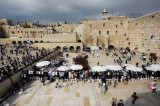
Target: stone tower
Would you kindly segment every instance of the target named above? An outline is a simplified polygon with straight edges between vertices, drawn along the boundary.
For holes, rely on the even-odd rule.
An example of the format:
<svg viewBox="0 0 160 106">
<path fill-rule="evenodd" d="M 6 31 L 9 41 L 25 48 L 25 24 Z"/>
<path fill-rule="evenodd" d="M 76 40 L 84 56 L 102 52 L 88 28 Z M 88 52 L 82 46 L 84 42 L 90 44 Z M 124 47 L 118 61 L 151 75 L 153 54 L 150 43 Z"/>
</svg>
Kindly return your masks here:
<svg viewBox="0 0 160 106">
<path fill-rule="evenodd" d="M 108 13 L 106 8 L 104 8 L 104 10 L 102 14 L 103 20 L 107 20 L 108 16 Z"/>
</svg>

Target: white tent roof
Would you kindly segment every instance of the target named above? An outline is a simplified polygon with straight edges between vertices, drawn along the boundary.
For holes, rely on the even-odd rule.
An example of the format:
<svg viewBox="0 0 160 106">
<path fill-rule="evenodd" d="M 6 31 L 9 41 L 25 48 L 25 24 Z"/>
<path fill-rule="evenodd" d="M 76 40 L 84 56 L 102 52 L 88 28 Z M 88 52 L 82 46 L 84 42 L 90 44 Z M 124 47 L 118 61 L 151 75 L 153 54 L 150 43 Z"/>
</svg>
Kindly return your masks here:
<svg viewBox="0 0 160 106">
<path fill-rule="evenodd" d="M 92 66 L 92 71 L 94 71 L 101 72 L 106 71 L 106 67 L 100 66 L 94 66 L 93 68 Z"/>
<path fill-rule="evenodd" d="M 119 65 L 106 65 L 106 69 L 113 70 L 118 71 L 116 70 L 121 70 L 121 66 Z"/>
<path fill-rule="evenodd" d="M 40 61 L 42 62 L 38 62 L 36 65 L 37 67 L 41 67 L 49 65 L 51 63 L 48 61 Z"/>
<path fill-rule="evenodd" d="M 61 71 L 66 71 L 70 70 L 70 68 L 66 66 L 62 66 L 58 67 L 58 70 Z"/>
<path fill-rule="evenodd" d="M 135 71 L 136 72 L 140 72 L 144 69 L 138 67 L 134 67 L 130 66 L 131 67 L 126 67 L 127 70 Z"/>
<path fill-rule="evenodd" d="M 152 67 L 144 67 L 148 70 L 153 71 L 158 71 L 156 70 Z"/>
<path fill-rule="evenodd" d="M 79 70 L 83 69 L 82 65 L 76 65 L 72 64 L 70 67 L 70 69 L 75 70 Z"/>
<path fill-rule="evenodd" d="M 152 64 L 151 67 L 157 71 L 160 71 L 160 64 Z"/>
</svg>

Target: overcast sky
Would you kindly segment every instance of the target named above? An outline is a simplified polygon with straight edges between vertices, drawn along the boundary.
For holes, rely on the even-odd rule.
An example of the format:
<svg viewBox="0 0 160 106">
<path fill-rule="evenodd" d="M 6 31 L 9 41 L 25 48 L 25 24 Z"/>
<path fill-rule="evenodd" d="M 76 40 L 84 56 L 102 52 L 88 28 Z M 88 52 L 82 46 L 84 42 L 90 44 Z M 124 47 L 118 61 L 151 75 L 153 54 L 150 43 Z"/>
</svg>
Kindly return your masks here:
<svg viewBox="0 0 160 106">
<path fill-rule="evenodd" d="M 137 13 L 145 15 L 153 12 L 160 11 L 160 0 L 0 0 L 0 18 L 7 18 L 12 19 L 15 23 L 19 21 L 30 20 L 35 21 L 33 22 L 40 21 L 40 23 L 46 24 L 50 22 L 50 21 L 59 22 L 64 22 L 64 20 L 68 21 L 69 22 L 78 22 L 82 20 L 80 19 L 87 18 L 96 18 L 100 19 L 101 18 L 101 14 L 104 8 L 108 8 L 107 9 L 110 15 L 117 16 L 121 15 L 125 16 L 129 16 L 131 12 L 132 13 Z"/>
</svg>

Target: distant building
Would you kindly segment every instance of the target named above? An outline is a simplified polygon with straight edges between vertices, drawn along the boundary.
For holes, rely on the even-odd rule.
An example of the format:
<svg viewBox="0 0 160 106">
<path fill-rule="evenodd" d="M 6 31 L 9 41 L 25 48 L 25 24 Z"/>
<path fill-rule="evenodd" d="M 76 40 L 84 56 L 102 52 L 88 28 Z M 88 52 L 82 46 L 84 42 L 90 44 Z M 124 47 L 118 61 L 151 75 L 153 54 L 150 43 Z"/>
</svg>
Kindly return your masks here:
<svg viewBox="0 0 160 106">
<path fill-rule="evenodd" d="M 11 20 L 4 18 L 2 19 L 0 19 L 0 25 L 8 25 L 12 26 L 13 24 Z"/>
</svg>

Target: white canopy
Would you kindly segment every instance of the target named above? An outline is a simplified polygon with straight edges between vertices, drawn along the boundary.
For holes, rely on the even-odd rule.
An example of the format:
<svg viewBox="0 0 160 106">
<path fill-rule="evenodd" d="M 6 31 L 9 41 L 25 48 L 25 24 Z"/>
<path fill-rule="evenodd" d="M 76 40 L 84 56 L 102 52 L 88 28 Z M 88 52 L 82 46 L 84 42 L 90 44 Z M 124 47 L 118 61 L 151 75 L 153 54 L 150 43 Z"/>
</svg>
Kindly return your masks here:
<svg viewBox="0 0 160 106">
<path fill-rule="evenodd" d="M 152 64 L 151 67 L 157 71 L 160 71 L 160 64 Z"/>
<path fill-rule="evenodd" d="M 119 70 L 121 70 L 121 66 L 119 65 L 106 65 L 106 69 L 118 71 Z"/>
<path fill-rule="evenodd" d="M 130 66 L 131 67 L 126 67 L 127 70 L 129 70 L 133 71 L 138 72 L 142 71 L 142 68 Z"/>
<path fill-rule="evenodd" d="M 82 65 L 76 65 L 72 64 L 70 67 L 70 69 L 75 70 L 79 70 L 83 69 Z"/>
<path fill-rule="evenodd" d="M 42 61 L 36 64 L 37 67 L 41 67 L 49 65 L 51 63 L 48 61 Z"/>
<path fill-rule="evenodd" d="M 106 71 L 106 67 L 100 66 L 94 66 L 93 68 L 92 66 L 92 71 L 94 71 L 101 72 Z"/>
<path fill-rule="evenodd" d="M 128 67 L 132 66 L 135 67 L 135 65 L 131 64 L 124 64 L 124 66 Z"/>
<path fill-rule="evenodd" d="M 158 71 L 153 68 L 154 67 L 148 66 L 150 67 L 146 67 L 145 66 L 146 70 L 154 71 Z"/>
<path fill-rule="evenodd" d="M 59 69 L 57 70 L 62 71 L 68 71 L 70 68 L 66 66 L 61 66 L 57 68 Z"/>
<path fill-rule="evenodd" d="M 89 47 L 92 49 L 90 50 L 99 50 L 99 47 L 93 46 Z"/>
</svg>

